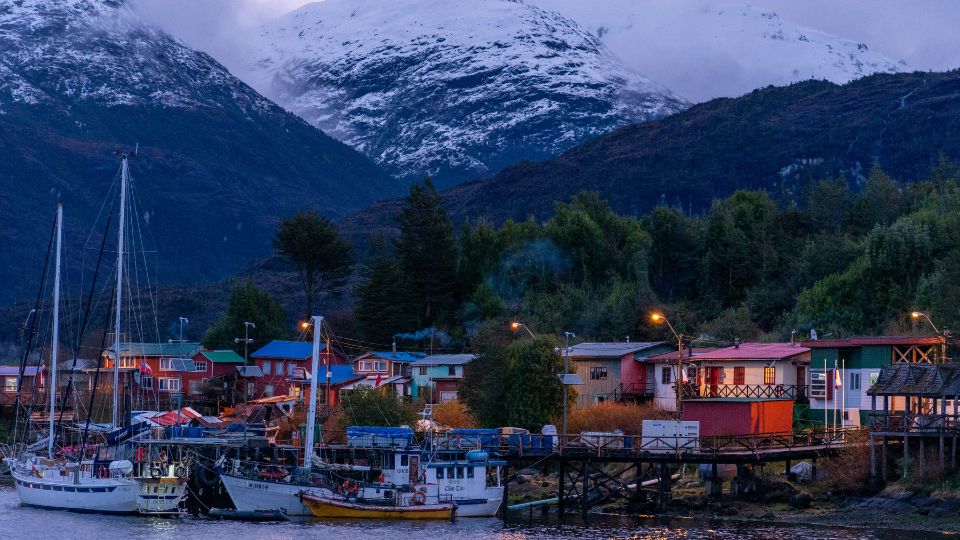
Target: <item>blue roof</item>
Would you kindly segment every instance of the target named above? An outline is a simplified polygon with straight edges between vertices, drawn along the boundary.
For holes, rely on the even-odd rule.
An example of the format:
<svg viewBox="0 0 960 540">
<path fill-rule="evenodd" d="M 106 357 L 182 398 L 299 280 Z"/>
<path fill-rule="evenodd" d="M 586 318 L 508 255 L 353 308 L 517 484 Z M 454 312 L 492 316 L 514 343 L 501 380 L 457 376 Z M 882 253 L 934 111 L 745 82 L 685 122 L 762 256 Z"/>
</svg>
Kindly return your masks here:
<svg viewBox="0 0 960 540">
<path fill-rule="evenodd" d="M 401 362 L 413 362 L 425 358 L 427 355 L 421 352 L 403 352 L 381 351 L 372 351 L 362 356 L 373 356 Z"/>
<path fill-rule="evenodd" d="M 336 384 L 362 377 L 353 372 L 353 365 L 333 365 L 331 368 L 332 376 L 330 380 L 331 384 Z M 320 366 L 318 370 L 319 374 L 318 383 L 326 383 L 326 366 Z"/>
<path fill-rule="evenodd" d="M 271 358 L 294 359 L 304 359 L 312 357 L 312 343 L 281 340 L 274 340 L 251 354 L 251 358 Z M 325 344 L 320 343 L 320 350 L 324 351 L 326 348 Z"/>
</svg>

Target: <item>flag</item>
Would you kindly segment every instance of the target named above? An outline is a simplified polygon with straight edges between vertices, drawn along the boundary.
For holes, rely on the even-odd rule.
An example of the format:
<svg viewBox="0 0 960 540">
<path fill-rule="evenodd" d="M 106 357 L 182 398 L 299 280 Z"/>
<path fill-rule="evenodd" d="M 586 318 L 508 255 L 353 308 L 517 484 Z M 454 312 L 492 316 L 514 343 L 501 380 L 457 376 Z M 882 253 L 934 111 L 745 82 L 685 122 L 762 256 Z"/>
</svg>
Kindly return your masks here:
<svg viewBox="0 0 960 540">
<path fill-rule="evenodd" d="M 382 374 L 378 374 L 375 381 L 375 388 L 380 386 L 382 381 Z"/>
<path fill-rule="evenodd" d="M 45 365 L 41 364 L 39 369 L 37 373 L 38 373 L 39 381 L 39 387 L 42 388 L 44 387 L 44 379 Z"/>
<path fill-rule="evenodd" d="M 837 368 L 836 362 L 835 361 L 834 378 L 834 384 L 835 388 L 840 389 L 843 385 L 842 376 L 840 372 Z"/>
<path fill-rule="evenodd" d="M 681 370 L 682 374 L 682 382 L 684 383 L 688 383 L 689 381 L 688 376 L 687 369 L 683 369 Z"/>
<path fill-rule="evenodd" d="M 145 362 L 147 361 L 142 361 L 140 365 L 140 369 L 141 373 L 152 376 L 152 368 Z"/>
</svg>

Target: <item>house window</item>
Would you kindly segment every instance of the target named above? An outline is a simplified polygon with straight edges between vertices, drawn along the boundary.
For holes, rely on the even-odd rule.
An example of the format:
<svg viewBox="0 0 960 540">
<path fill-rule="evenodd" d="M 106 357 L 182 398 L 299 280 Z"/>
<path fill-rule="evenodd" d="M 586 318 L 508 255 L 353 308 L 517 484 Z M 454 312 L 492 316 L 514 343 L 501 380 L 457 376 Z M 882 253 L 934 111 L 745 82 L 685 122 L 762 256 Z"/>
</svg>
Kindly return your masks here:
<svg viewBox="0 0 960 540">
<path fill-rule="evenodd" d="M 189 381 L 188 391 L 190 395 L 200 395 L 202 392 L 202 381 L 198 380 Z"/>
<path fill-rule="evenodd" d="M 141 388 L 149 390 L 153 388 L 153 377 L 150 375 L 141 375 L 140 384 Z M 92 378 L 90 384 L 92 390 Z"/>
<path fill-rule="evenodd" d="M 448 366 L 448 376 L 451 377 L 455 377 L 456 375 L 456 367 L 452 365 Z"/>
<path fill-rule="evenodd" d="M 359 362 L 360 366 L 360 371 L 367 372 L 367 371 L 371 371 L 372 367 L 372 362 L 368 361 L 361 361 L 363 362 Z"/>
<path fill-rule="evenodd" d="M 745 367 L 741 366 L 734 366 L 734 374 L 733 385 L 745 385 Z"/>
<path fill-rule="evenodd" d="M 292 397 L 299 399 L 301 395 L 302 391 L 302 388 L 298 385 L 294 384 L 289 387 L 289 395 Z"/>
<path fill-rule="evenodd" d="M 689 366 L 687 369 L 687 377 L 688 381 L 696 381 L 697 377 L 697 368 L 693 366 Z"/>
<path fill-rule="evenodd" d="M 775 374 L 776 372 L 774 367 L 764 367 L 763 378 L 765 385 L 771 385 L 775 384 Z"/>
<path fill-rule="evenodd" d="M 136 367 L 135 364 L 135 358 L 131 357 L 121 357 L 119 367 L 122 369 L 128 369 Z"/>
<path fill-rule="evenodd" d="M 169 392 L 180 392 L 180 380 L 176 378 L 159 378 L 159 390 Z"/>
<path fill-rule="evenodd" d="M 287 374 L 289 378 L 293 378 L 295 377 L 296 369 L 296 365 L 292 362 L 288 364 L 287 373 Z"/>
<path fill-rule="evenodd" d="M 662 384 L 671 384 L 672 380 L 672 367 L 662 367 Z"/>
<path fill-rule="evenodd" d="M 376 361 L 375 364 L 375 371 L 385 371 L 386 369 L 386 362 L 382 361 Z"/>
<path fill-rule="evenodd" d="M 205 361 L 195 361 L 195 365 L 194 368 L 195 372 L 206 373 L 208 369 L 208 363 Z"/>
<path fill-rule="evenodd" d="M 159 371 L 173 371 L 172 360 L 171 358 L 160 358 L 159 363 Z M 123 359 L 121 359 L 121 367 L 123 363 Z"/>
<path fill-rule="evenodd" d="M 425 366 L 421 366 L 419 367 L 418 368 L 420 377 L 421 376 L 426 376 L 427 374 L 428 368 Z"/>
<path fill-rule="evenodd" d="M 262 372 L 263 370 L 264 375 L 270 375 L 270 374 L 272 370 L 272 362 L 268 360 L 264 360 L 266 361 L 263 361 Z"/>
<path fill-rule="evenodd" d="M 283 362 L 277 362 L 275 366 L 275 375 L 283 375 L 285 371 L 284 372 L 285 367 Z"/>
<path fill-rule="evenodd" d="M 4 392 L 17 392 L 17 377 L 6 377 L 4 381 Z"/>
<path fill-rule="evenodd" d="M 270 384 L 266 384 L 264 389 L 264 393 L 265 397 L 272 397 L 274 394 L 274 385 Z"/>
<path fill-rule="evenodd" d="M 606 380 L 608 373 L 607 367 L 600 366 L 598 367 L 591 367 L 590 372 L 590 380 Z"/>
<path fill-rule="evenodd" d="M 850 375 L 849 388 L 852 390 L 860 390 L 861 384 L 861 374 L 853 371 Z"/>
</svg>

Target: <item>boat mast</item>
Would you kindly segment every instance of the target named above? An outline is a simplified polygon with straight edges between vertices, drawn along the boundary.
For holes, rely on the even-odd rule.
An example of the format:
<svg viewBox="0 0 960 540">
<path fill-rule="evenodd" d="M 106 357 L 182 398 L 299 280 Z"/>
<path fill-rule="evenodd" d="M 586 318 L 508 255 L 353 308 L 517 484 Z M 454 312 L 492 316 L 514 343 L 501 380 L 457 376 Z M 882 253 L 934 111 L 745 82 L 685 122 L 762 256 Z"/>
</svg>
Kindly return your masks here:
<svg viewBox="0 0 960 540">
<path fill-rule="evenodd" d="M 55 410 L 57 387 L 57 375 L 59 344 L 59 317 L 61 270 L 62 230 L 62 202 L 58 201 L 57 212 L 57 223 L 56 242 L 55 275 L 53 301 L 53 321 L 49 393 L 50 397 L 49 418 L 48 449 L 48 455 L 51 459 L 54 453 L 55 415 Z"/>
<path fill-rule="evenodd" d="M 318 380 L 319 354 L 320 338 L 323 316 L 312 316 L 313 322 L 313 341 L 310 386 L 310 398 L 309 402 L 305 433 L 304 450 L 304 467 L 312 467 L 312 460 L 314 452 L 314 435 L 316 418 Z"/>
<path fill-rule="evenodd" d="M 119 417 L 118 411 L 119 397 L 119 367 L 120 361 L 122 296 L 124 250 L 125 214 L 126 196 L 129 172 L 128 167 L 128 156 L 124 155 L 121 164 L 121 182 L 117 262 L 117 274 L 115 298 L 115 314 L 114 329 L 115 333 L 114 348 L 113 383 L 112 426 L 117 428 Z"/>
</svg>

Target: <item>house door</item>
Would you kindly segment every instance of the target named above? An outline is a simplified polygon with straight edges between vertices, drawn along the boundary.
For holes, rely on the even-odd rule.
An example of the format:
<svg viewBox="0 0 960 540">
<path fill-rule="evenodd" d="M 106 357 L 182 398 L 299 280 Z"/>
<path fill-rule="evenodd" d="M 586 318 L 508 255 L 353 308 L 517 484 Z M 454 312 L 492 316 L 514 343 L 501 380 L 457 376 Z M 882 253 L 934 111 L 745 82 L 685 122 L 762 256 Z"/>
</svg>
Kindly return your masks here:
<svg viewBox="0 0 960 540">
<path fill-rule="evenodd" d="M 796 379 L 797 391 L 796 396 L 797 398 L 806 396 L 806 370 L 805 366 L 796 366 Z"/>
<path fill-rule="evenodd" d="M 707 376 L 709 388 L 709 393 L 710 397 L 718 397 L 719 392 L 720 367 L 708 367 L 707 370 Z"/>
<path fill-rule="evenodd" d="M 419 483 L 419 478 L 420 474 L 419 467 L 419 456 L 410 455 L 409 460 L 409 484 L 415 484 Z"/>
</svg>

